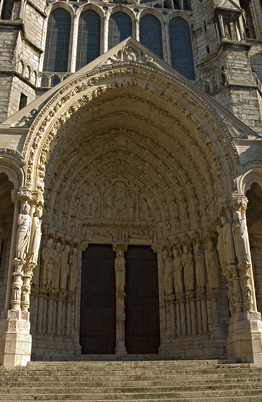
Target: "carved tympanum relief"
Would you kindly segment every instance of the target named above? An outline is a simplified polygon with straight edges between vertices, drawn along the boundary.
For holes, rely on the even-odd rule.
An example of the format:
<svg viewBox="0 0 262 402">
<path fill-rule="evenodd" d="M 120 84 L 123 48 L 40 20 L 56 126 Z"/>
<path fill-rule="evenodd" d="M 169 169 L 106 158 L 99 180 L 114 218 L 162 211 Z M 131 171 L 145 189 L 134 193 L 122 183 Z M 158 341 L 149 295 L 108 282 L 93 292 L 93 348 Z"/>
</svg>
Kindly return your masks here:
<svg viewBox="0 0 262 402">
<path fill-rule="evenodd" d="M 137 221 L 153 221 L 153 216 L 152 209 L 149 202 L 144 194 L 141 193 L 137 190 L 132 189 L 123 182 L 117 182 L 99 193 L 97 192 L 88 198 L 87 205 L 86 221 L 97 220 L 117 221 L 124 222 L 128 221 L 132 222 Z"/>
</svg>

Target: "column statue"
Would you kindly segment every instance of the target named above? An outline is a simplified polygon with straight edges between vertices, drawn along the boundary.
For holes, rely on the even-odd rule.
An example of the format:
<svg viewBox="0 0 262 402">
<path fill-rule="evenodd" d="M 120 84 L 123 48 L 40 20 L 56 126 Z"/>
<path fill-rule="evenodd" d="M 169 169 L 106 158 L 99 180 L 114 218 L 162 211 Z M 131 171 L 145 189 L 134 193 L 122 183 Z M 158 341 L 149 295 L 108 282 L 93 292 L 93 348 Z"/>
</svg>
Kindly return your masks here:
<svg viewBox="0 0 262 402">
<path fill-rule="evenodd" d="M 195 250 L 195 263 L 196 279 L 197 287 L 200 289 L 204 289 L 206 285 L 206 281 L 205 264 L 204 252 L 201 244 L 200 243 L 196 243 Z"/>
<path fill-rule="evenodd" d="M 71 256 L 69 258 L 70 273 L 69 280 L 69 292 L 74 293 L 75 291 L 77 281 L 78 273 L 78 252 L 77 248 L 73 248 Z"/>
<path fill-rule="evenodd" d="M 60 279 L 60 289 L 62 290 L 66 290 L 67 286 L 67 280 L 69 273 L 69 263 L 68 258 L 69 256 L 70 246 L 67 244 L 61 254 L 61 260 Z"/>
<path fill-rule="evenodd" d="M 53 246 L 53 239 L 49 238 L 46 245 L 42 250 L 42 286 L 48 289 L 50 287 L 52 278 L 53 262 L 52 256 Z"/>
<path fill-rule="evenodd" d="M 214 247 L 214 245 L 212 239 L 209 239 L 207 243 L 207 248 L 205 251 L 205 258 L 207 274 L 208 283 L 209 285 L 209 289 L 218 289 L 219 287 L 219 279 L 218 262 L 217 253 Z"/>
<path fill-rule="evenodd" d="M 42 208 L 38 207 L 36 210 L 35 215 L 33 219 L 32 225 L 31 236 L 31 242 L 29 254 L 30 255 L 29 260 L 30 263 L 37 264 L 39 248 L 40 246 L 42 232 L 41 231 L 41 226 L 42 220 L 41 222 L 42 212 Z"/>
<path fill-rule="evenodd" d="M 115 267 L 115 277 L 116 289 L 116 293 L 124 293 L 125 289 L 125 264 L 124 251 L 120 249 L 116 252 Z"/>
<path fill-rule="evenodd" d="M 165 249 L 163 250 L 164 270 L 164 290 L 165 296 L 172 295 L 173 293 L 173 267 L 171 255 L 167 249 Z"/>
<path fill-rule="evenodd" d="M 235 248 L 236 255 L 239 266 L 240 265 L 250 264 L 251 260 L 249 242 L 247 229 L 245 219 L 243 219 L 242 220 L 240 211 L 236 211 L 233 215 L 233 221 L 232 230 Z"/>
<path fill-rule="evenodd" d="M 182 260 L 181 253 L 179 249 L 174 247 L 173 250 L 173 276 L 175 293 L 178 294 L 182 294 L 183 292 L 183 279 L 182 275 L 183 273 Z"/>
<path fill-rule="evenodd" d="M 228 280 L 229 278 L 227 268 L 226 256 L 225 254 L 223 240 L 223 229 L 221 225 L 218 225 L 217 227 L 218 239 L 217 248 L 218 254 L 223 276 L 225 276 Z"/>
<path fill-rule="evenodd" d="M 53 266 L 51 283 L 51 287 L 58 290 L 59 288 L 60 273 L 61 265 L 61 243 L 57 241 L 55 250 L 52 251 L 53 262 Z"/>
<path fill-rule="evenodd" d="M 194 264 L 193 257 L 191 249 L 191 247 L 185 244 L 183 248 L 182 261 L 184 269 L 184 282 L 186 290 L 187 291 L 193 291 L 194 289 Z"/>
<path fill-rule="evenodd" d="M 24 203 L 22 211 L 18 216 L 17 240 L 17 249 L 16 256 L 18 260 L 20 260 L 25 261 L 26 259 L 29 247 L 30 234 L 31 228 L 31 223 L 32 219 L 30 215 L 29 216 L 30 210 L 30 205 L 26 203 Z"/>
<path fill-rule="evenodd" d="M 222 216 L 221 218 L 221 222 L 223 226 L 222 230 L 223 246 L 224 253 L 225 255 L 226 265 L 234 265 L 235 263 L 235 255 L 233 238 L 232 233 L 232 228 L 226 217 Z"/>
</svg>

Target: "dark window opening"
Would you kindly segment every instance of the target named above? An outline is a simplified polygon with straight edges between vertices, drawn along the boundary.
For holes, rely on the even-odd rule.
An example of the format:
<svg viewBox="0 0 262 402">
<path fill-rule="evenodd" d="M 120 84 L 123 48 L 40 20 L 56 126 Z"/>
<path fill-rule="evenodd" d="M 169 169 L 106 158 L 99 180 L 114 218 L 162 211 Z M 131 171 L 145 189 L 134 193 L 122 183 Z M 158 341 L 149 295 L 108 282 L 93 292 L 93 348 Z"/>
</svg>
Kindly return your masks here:
<svg viewBox="0 0 262 402">
<path fill-rule="evenodd" d="M 20 110 L 26 106 L 27 104 L 27 99 L 28 99 L 26 95 L 22 93 L 21 93 L 19 105 L 19 110 Z"/>
<path fill-rule="evenodd" d="M 161 58 L 163 58 L 162 34 L 161 25 L 161 24 L 158 18 L 150 14 L 146 14 L 141 20 L 140 25 L 140 40 L 143 45 L 144 45 L 151 51 Z"/>
<path fill-rule="evenodd" d="M 195 78 L 193 57 L 190 28 L 188 24 L 183 18 L 179 17 L 175 17 L 170 21 L 169 28 L 170 43 L 171 59 L 171 65 L 178 71 L 182 74 L 189 79 L 194 80 Z"/>
<path fill-rule="evenodd" d="M 122 12 L 116 12 L 110 17 L 109 24 L 108 49 L 109 48 L 110 49 L 118 44 L 125 39 L 132 35 L 132 22 L 129 16 L 126 14 Z"/>
<path fill-rule="evenodd" d="M 65 72 L 68 70 L 68 66 L 69 44 L 70 40 L 71 18 L 69 13 L 62 8 L 58 8 L 51 12 L 48 23 L 47 35 L 46 42 L 44 64 L 43 70 L 51 72 Z"/>
<path fill-rule="evenodd" d="M 1 16 L 2 19 L 7 20 L 11 20 L 12 18 L 13 11 L 15 2 L 15 0 L 5 0 L 3 4 Z"/>
<path fill-rule="evenodd" d="M 78 35 L 77 55 L 76 68 L 77 70 L 81 68 L 93 60 L 97 58 L 100 54 L 100 43 L 101 21 L 100 17 L 95 11 L 89 10 L 82 13 L 80 17 Z"/>
<path fill-rule="evenodd" d="M 253 22 L 253 20 L 251 8 L 252 6 L 250 1 L 248 0 L 240 0 L 240 5 L 243 10 L 244 10 L 243 15 L 243 21 L 244 23 L 246 36 L 249 38 L 255 39 L 256 37 Z"/>
</svg>

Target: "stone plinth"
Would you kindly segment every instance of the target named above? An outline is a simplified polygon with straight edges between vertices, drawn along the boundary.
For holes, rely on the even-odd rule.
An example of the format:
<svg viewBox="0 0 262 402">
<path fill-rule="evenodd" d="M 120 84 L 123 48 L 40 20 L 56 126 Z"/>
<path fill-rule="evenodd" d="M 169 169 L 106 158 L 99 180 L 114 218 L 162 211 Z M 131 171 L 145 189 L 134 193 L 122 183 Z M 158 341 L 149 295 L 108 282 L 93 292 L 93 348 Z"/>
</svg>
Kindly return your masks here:
<svg viewBox="0 0 262 402">
<path fill-rule="evenodd" d="M 257 312 L 248 312 L 244 313 L 240 313 L 236 314 L 231 318 L 229 335 L 227 340 L 228 350 L 228 357 L 230 360 L 250 363 L 254 363 L 257 365 L 262 365 L 262 331 L 261 314 Z"/>
<path fill-rule="evenodd" d="M 6 368 L 11 369 L 17 366 L 25 366 L 30 361 L 32 341 L 30 333 L 30 326 L 29 317 L 28 313 L 24 313 L 19 311 L 12 311 L 8 310 L 7 318 L 0 322 L 0 364 Z"/>
</svg>

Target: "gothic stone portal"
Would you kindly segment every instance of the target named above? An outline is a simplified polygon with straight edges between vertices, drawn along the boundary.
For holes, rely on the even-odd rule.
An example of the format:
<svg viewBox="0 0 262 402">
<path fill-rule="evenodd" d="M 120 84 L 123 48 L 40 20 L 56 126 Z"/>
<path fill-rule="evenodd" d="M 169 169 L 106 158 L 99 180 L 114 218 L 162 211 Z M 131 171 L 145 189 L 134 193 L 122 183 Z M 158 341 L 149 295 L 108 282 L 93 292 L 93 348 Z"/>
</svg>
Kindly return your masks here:
<svg viewBox="0 0 262 402">
<path fill-rule="evenodd" d="M 121 247 L 116 247 L 116 255 L 110 245 L 90 245 L 83 255 L 81 294 L 81 310 L 80 341 L 83 354 L 135 354 L 157 354 L 160 342 L 159 307 L 157 260 L 156 256 L 149 246 L 129 246 L 126 255 Z"/>
</svg>

